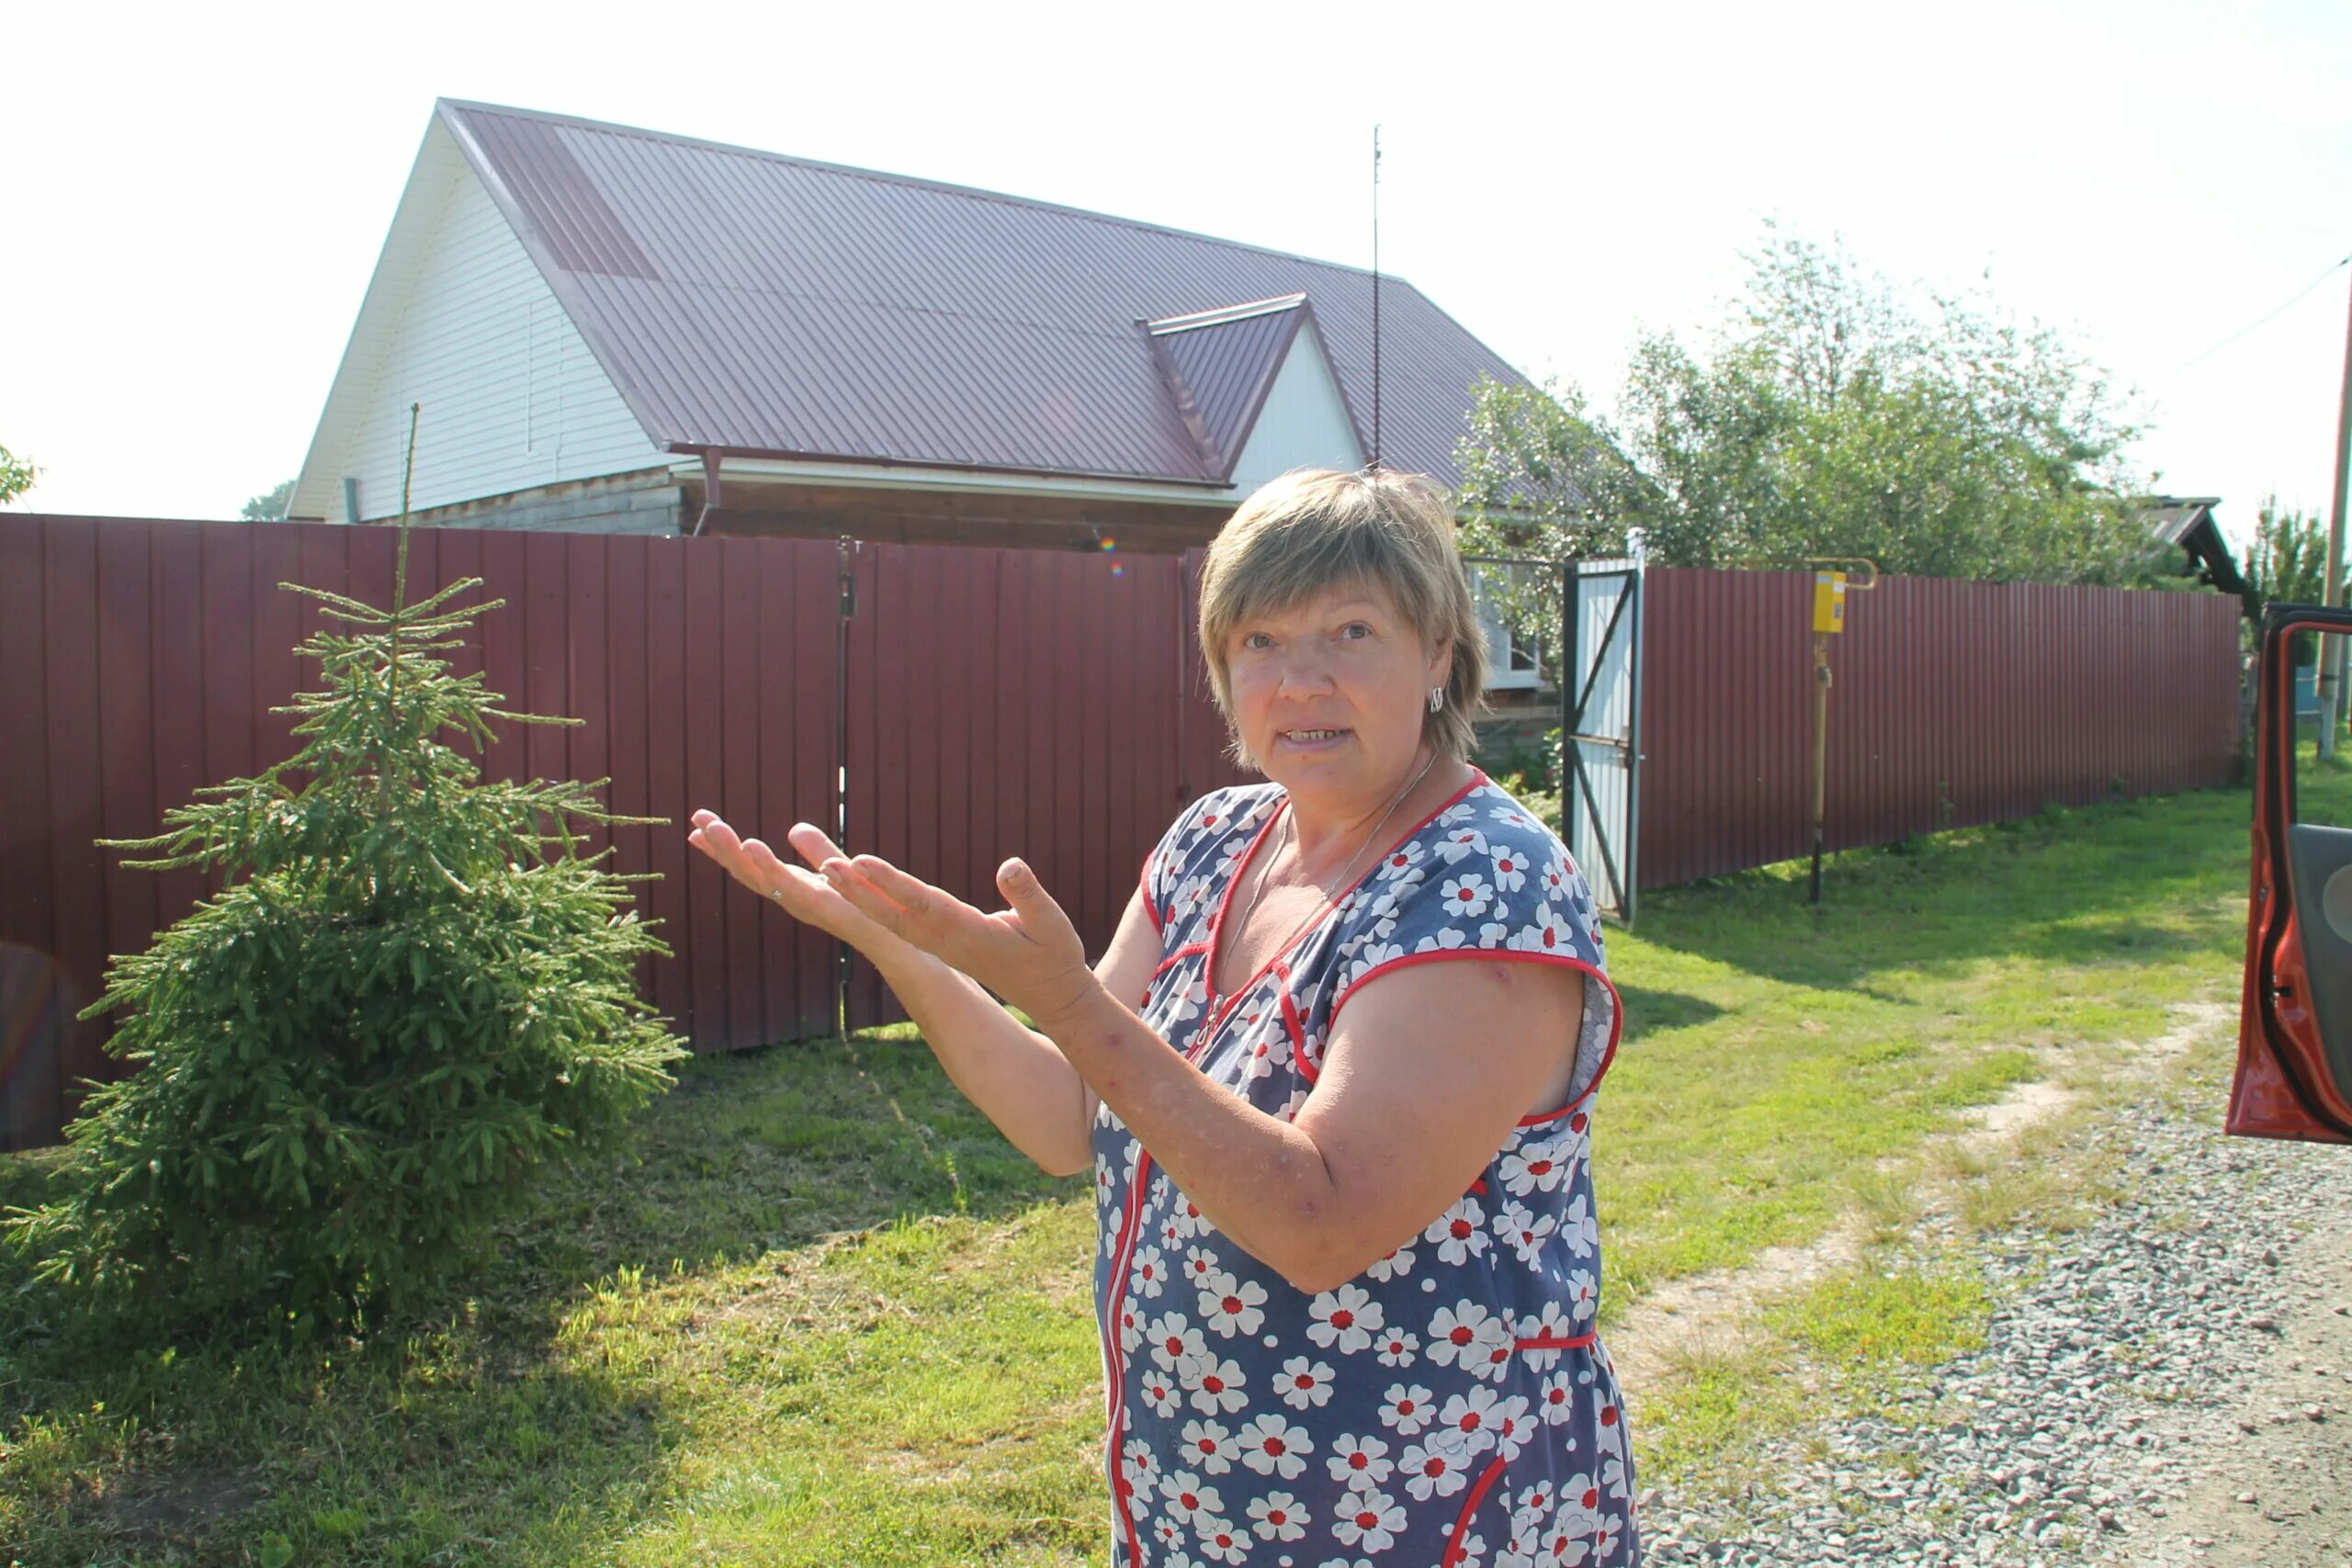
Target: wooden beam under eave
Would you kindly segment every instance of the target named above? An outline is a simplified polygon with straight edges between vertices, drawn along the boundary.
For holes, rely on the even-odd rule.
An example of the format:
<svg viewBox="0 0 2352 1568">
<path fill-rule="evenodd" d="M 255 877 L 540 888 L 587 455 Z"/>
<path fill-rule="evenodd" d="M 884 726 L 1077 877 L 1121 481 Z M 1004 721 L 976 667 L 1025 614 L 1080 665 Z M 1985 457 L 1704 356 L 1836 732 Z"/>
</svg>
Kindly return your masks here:
<svg viewBox="0 0 2352 1568">
<path fill-rule="evenodd" d="M 806 537 L 853 537 L 878 542 L 953 544 L 985 547 L 1081 550 L 1099 549 L 1103 538 L 1114 538 L 1120 550 L 1169 555 L 1207 545 L 1230 514 L 1229 508 L 1159 507 L 1129 502 L 1072 503 L 1057 498 L 1032 507 L 1027 501 L 959 495 L 937 497 L 943 506 L 888 491 L 833 492 L 854 504 L 820 504 L 796 495 L 791 503 L 713 508 L 706 522 L 704 533 Z"/>
</svg>

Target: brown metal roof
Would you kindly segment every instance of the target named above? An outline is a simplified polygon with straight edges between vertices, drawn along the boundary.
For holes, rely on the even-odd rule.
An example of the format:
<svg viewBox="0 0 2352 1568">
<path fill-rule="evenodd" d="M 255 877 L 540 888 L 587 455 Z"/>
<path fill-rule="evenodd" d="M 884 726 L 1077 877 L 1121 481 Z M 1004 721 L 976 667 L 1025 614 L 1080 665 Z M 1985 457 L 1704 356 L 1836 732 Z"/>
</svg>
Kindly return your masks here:
<svg viewBox="0 0 2352 1568">
<path fill-rule="evenodd" d="M 1231 309 L 1151 322 L 1147 326 L 1163 360 L 1170 389 L 1217 477 L 1227 479 L 1308 308 L 1303 294 Z"/>
<path fill-rule="evenodd" d="M 523 110 L 445 100 L 436 108 L 653 441 L 662 448 L 1222 484 L 1272 372 L 1306 308 L 1272 309 L 1184 331 L 1172 318 L 1304 296 L 1359 429 L 1369 425 L 1371 278 L 1362 270 L 1021 198 Z M 1408 283 L 1382 281 L 1384 460 L 1453 481 L 1453 454 L 1476 378 L 1523 379 Z M 1207 451 L 1154 354 L 1155 340 L 1192 392 Z"/>
<path fill-rule="evenodd" d="M 2225 592 L 2236 594 L 2246 600 L 2248 615 L 2256 614 L 2254 598 L 2213 514 L 2221 497 L 2144 497 L 2140 503 L 2140 513 L 2154 534 L 2186 551 L 2193 564 L 2189 569 L 2203 581 Z"/>
</svg>

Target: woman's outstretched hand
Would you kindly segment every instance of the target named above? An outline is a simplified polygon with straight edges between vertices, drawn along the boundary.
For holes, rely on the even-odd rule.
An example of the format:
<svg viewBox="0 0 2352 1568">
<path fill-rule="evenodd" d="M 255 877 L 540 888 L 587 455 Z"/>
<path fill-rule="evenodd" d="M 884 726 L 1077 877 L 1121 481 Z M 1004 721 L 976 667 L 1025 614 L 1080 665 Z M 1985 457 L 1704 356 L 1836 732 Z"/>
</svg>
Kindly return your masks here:
<svg viewBox="0 0 2352 1568">
<path fill-rule="evenodd" d="M 806 867 L 786 862 L 760 839 L 742 840 L 728 823 L 707 809 L 694 812 L 688 842 L 720 865 L 733 879 L 758 895 L 771 899 L 794 919 L 817 927 L 874 957 L 873 946 L 891 941 L 888 933 L 864 914 L 825 877 Z M 842 857 L 842 852 L 820 829 L 806 822 L 794 824 L 787 833 L 787 845 L 812 867 Z"/>
<path fill-rule="evenodd" d="M 987 914 L 875 856 L 845 858 L 836 854 L 819 862 L 823 879 L 872 924 L 972 977 L 1049 1032 L 1056 1021 L 1070 1015 L 1101 987 L 1085 960 L 1083 944 L 1068 918 L 1023 861 L 1009 860 L 1000 868 L 996 881 L 1011 908 Z"/>
</svg>

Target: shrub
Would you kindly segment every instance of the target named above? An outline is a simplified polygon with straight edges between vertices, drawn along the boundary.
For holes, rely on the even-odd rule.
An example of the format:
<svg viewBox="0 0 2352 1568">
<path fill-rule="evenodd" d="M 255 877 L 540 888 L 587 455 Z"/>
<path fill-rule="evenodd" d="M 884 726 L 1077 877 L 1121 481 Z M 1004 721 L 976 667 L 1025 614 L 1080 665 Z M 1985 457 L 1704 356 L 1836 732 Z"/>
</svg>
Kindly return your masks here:
<svg viewBox="0 0 2352 1568">
<path fill-rule="evenodd" d="M 285 583 L 321 603 L 333 622 L 297 650 L 321 661 L 325 690 L 296 695 L 298 753 L 257 776 L 202 789 L 153 839 L 118 843 L 140 868 L 204 867 L 223 886 L 137 955 L 117 957 L 96 1012 L 124 1013 L 108 1050 L 139 1070 L 92 1093 L 74 1125 L 57 1197 L 7 1223 L 45 1279 L 101 1300 L 151 1299 L 175 1311 L 264 1308 L 276 1322 L 347 1321 L 371 1303 L 387 1304 L 466 1260 L 549 1161 L 592 1146 L 663 1088 L 681 1048 L 635 991 L 638 959 L 666 951 L 632 910 L 630 887 L 583 844 L 584 827 L 627 821 L 600 808 L 595 784 L 489 782 L 452 740 L 481 751 L 492 719 L 565 723 L 503 711 L 479 675 L 455 676 L 446 655 L 497 602 L 451 608 L 471 578 L 404 610 L 405 536 L 393 610 Z"/>
</svg>

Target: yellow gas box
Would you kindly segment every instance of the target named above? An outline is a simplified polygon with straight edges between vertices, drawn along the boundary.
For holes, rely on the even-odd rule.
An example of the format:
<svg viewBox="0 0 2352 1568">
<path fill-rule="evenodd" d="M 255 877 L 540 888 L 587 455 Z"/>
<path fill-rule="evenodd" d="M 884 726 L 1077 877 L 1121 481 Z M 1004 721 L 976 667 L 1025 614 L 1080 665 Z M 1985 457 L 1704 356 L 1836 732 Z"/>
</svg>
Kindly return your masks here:
<svg viewBox="0 0 2352 1568">
<path fill-rule="evenodd" d="M 1844 629 L 1844 615 L 1848 575 L 1841 571 L 1820 571 L 1815 574 L 1814 603 L 1813 630 L 1821 634 L 1841 633 Z"/>
</svg>

